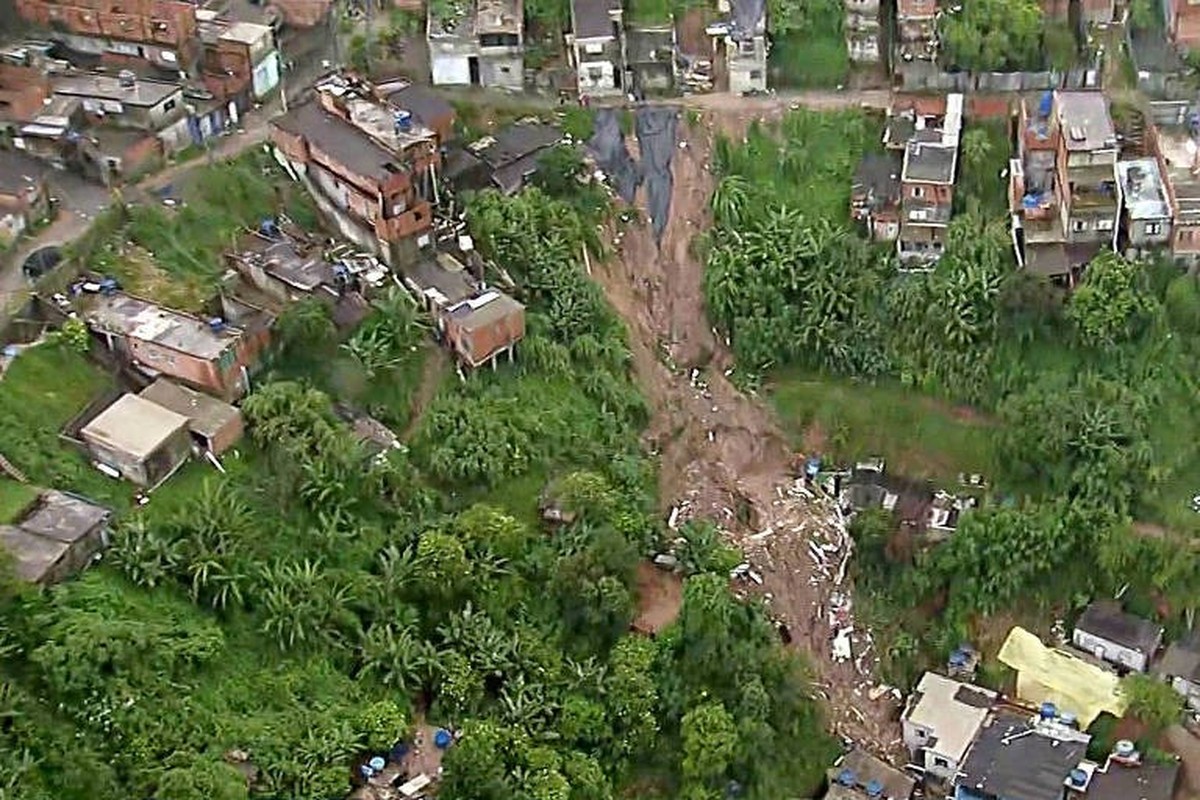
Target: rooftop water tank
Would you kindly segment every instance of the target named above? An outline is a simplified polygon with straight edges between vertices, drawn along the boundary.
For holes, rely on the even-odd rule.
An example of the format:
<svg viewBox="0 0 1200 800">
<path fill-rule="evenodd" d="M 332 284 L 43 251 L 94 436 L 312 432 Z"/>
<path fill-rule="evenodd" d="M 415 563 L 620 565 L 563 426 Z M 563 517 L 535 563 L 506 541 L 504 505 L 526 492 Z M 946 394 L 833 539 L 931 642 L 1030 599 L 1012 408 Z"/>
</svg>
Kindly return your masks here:
<svg viewBox="0 0 1200 800">
<path fill-rule="evenodd" d="M 1063 711 L 1060 716 L 1060 720 L 1064 726 L 1073 728 L 1077 727 L 1077 718 L 1075 713 Z"/>
<path fill-rule="evenodd" d="M 383 770 L 386 765 L 386 761 L 383 757 L 375 756 L 370 759 L 368 763 L 371 769 L 377 772 Z"/>
<path fill-rule="evenodd" d="M 211 332 L 218 333 L 224 330 L 226 326 L 225 321 L 219 317 L 214 317 L 209 319 L 208 324 Z"/>
<path fill-rule="evenodd" d="M 1054 703 L 1048 702 L 1043 702 L 1040 707 L 1040 712 L 1039 712 L 1041 719 L 1046 720 L 1054 719 L 1057 715 L 1057 709 Z"/>
<path fill-rule="evenodd" d="M 1038 113 L 1040 117 L 1046 118 L 1050 116 L 1053 104 L 1053 91 L 1047 91 L 1043 93 L 1039 106 Z"/>
<path fill-rule="evenodd" d="M 407 132 L 411 130 L 412 126 L 412 113 L 406 110 L 396 110 L 393 115 L 394 126 L 397 132 Z"/>
<path fill-rule="evenodd" d="M 850 768 L 843 768 L 839 774 L 837 780 L 840 785 L 847 787 L 851 787 L 855 785 L 856 780 L 855 773 Z"/>
<path fill-rule="evenodd" d="M 434 739 L 434 744 L 439 749 L 445 749 L 449 747 L 452 742 L 452 736 L 449 731 L 443 729 L 439 729 L 435 732 Z"/>
<path fill-rule="evenodd" d="M 1086 786 L 1087 782 L 1087 774 L 1084 770 L 1076 768 L 1069 773 L 1068 780 L 1071 787 L 1082 788 Z"/>
<path fill-rule="evenodd" d="M 1135 746 L 1133 742 L 1129 740 L 1122 739 L 1117 741 L 1114 748 L 1114 754 L 1122 758 L 1128 758 L 1133 756 L 1135 752 Z"/>
<path fill-rule="evenodd" d="M 883 786 L 881 782 L 877 780 L 872 780 L 865 787 L 867 796 L 871 798 L 881 798 L 883 791 Z"/>
</svg>

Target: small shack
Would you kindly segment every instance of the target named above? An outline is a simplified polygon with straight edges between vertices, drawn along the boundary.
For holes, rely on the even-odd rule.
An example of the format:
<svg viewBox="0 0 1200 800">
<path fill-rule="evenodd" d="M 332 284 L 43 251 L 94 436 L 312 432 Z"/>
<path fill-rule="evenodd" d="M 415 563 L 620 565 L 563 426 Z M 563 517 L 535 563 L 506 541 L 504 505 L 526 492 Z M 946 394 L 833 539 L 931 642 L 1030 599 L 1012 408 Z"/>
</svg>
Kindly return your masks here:
<svg viewBox="0 0 1200 800">
<path fill-rule="evenodd" d="M 67 493 L 51 490 L 42 493 L 14 524 L 0 526 L 0 547 L 12 555 L 16 576 L 24 580 L 45 585 L 59 581 L 85 566 L 107 543 L 107 526 L 111 513 L 108 509 Z"/>
<path fill-rule="evenodd" d="M 463 300 L 447 310 L 444 319 L 446 339 L 462 361 L 473 368 L 494 362 L 495 358 L 505 353 L 512 359 L 513 348 L 525 336 L 525 309 L 522 304 L 502 292 L 488 290 L 476 297 Z"/>
<path fill-rule="evenodd" d="M 188 457 L 191 447 L 188 418 L 137 395 L 125 394 L 83 427 L 79 434 L 93 458 L 104 470 L 144 487 L 156 486 L 172 474 Z"/>
<path fill-rule="evenodd" d="M 140 397 L 187 418 L 189 431 L 197 445 L 214 455 L 219 455 L 234 445 L 243 436 L 244 426 L 242 414 L 236 407 L 216 398 L 193 390 L 164 378 L 160 378 L 140 393 Z"/>
</svg>

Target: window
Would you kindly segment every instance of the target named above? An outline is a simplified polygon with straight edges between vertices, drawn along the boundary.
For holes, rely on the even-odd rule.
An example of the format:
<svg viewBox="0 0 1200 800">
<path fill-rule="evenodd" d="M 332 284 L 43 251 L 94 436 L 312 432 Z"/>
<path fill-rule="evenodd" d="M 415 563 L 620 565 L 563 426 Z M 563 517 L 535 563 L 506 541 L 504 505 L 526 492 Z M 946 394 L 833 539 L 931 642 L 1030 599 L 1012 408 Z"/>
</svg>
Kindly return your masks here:
<svg viewBox="0 0 1200 800">
<path fill-rule="evenodd" d="M 924 187 L 920 186 L 913 186 L 911 190 L 911 197 L 919 199 L 925 197 L 925 191 Z"/>
<path fill-rule="evenodd" d="M 762 79 L 762 70 L 751 70 L 749 74 L 750 80 L 757 81 Z"/>
<path fill-rule="evenodd" d="M 938 756 L 934 758 L 934 763 L 935 767 L 944 768 L 948 768 L 949 764 L 948 760 L 942 757 Z"/>
<path fill-rule="evenodd" d="M 588 80 L 593 83 L 596 83 L 602 80 L 603 73 L 601 69 L 597 67 L 590 67 L 587 71 Z"/>
<path fill-rule="evenodd" d="M 1114 227 L 1114 221 L 1110 219 L 1097 220 L 1096 228 L 1100 231 L 1111 231 Z"/>
<path fill-rule="evenodd" d="M 1162 224 L 1158 222 L 1147 222 L 1145 228 L 1146 235 L 1152 236 L 1161 235 L 1162 231 Z"/>
<path fill-rule="evenodd" d="M 588 43 L 584 45 L 584 52 L 588 54 L 602 54 L 604 49 L 603 44 L 601 43 Z"/>
<path fill-rule="evenodd" d="M 164 112 L 168 112 L 173 110 L 176 106 L 176 99 L 168 99 L 164 104 L 163 108 Z"/>
<path fill-rule="evenodd" d="M 755 43 L 752 39 L 748 41 L 741 41 L 739 44 L 739 54 L 751 56 L 755 54 Z"/>
<path fill-rule="evenodd" d="M 1088 230 L 1088 225 L 1086 220 L 1072 220 L 1071 224 L 1071 228 L 1073 232 L 1082 232 Z"/>
</svg>

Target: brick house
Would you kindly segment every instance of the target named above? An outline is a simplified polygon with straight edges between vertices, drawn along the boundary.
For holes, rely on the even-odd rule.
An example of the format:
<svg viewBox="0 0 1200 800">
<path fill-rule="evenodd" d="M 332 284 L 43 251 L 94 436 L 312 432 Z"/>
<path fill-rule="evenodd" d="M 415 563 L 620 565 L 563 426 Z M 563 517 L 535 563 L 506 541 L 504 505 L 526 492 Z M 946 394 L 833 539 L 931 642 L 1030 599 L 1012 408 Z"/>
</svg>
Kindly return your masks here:
<svg viewBox="0 0 1200 800">
<path fill-rule="evenodd" d="M 511 362 L 514 347 L 525 336 L 525 309 L 521 303 L 501 292 L 489 290 L 447 308 L 442 318 L 446 340 L 462 362 L 473 368 L 494 362 L 500 355 L 507 354 Z"/>
<path fill-rule="evenodd" d="M 376 100 L 370 88 L 353 79 L 338 76 L 317 88 L 317 99 L 271 121 L 271 141 L 297 172 L 302 173 L 314 198 L 338 218 L 343 233 L 363 245 L 372 247 L 391 263 L 409 259 L 422 242 L 416 241 L 432 230 L 433 185 L 441 160 L 437 133 L 415 121 L 411 112 L 395 109 Z"/>
<path fill-rule="evenodd" d="M 182 312 L 167 309 L 126 293 L 117 291 L 87 296 L 82 315 L 92 331 L 115 353 L 153 373 L 173 378 L 225 400 L 234 400 L 245 394 L 249 387 L 249 373 L 257 364 L 269 341 L 269 332 L 266 326 L 253 330 L 231 327 L 221 319 L 203 320 Z"/>
<path fill-rule="evenodd" d="M 143 60 L 160 66 L 188 69 L 198 56 L 196 6 L 184 0 L 21 0 L 15 0 L 17 13 L 22 19 L 44 29 L 49 29 L 51 37 L 69 47 L 87 52 L 106 52 Z"/>
<path fill-rule="evenodd" d="M 268 26 L 247 22 L 229 23 L 221 20 L 201 18 L 200 29 L 203 52 L 200 65 L 205 88 L 221 101 L 240 99 L 244 108 L 270 95 L 280 84 L 281 64 L 272 29 Z M 202 10 L 196 13 L 205 17 L 213 13 Z"/>
<path fill-rule="evenodd" d="M 1166 0 L 1164 7 L 1167 15 L 1166 28 L 1169 37 L 1177 46 L 1185 48 L 1193 48 L 1200 44 L 1200 0 Z"/>
<path fill-rule="evenodd" d="M 945 115 L 931 125 L 915 128 L 905 143 L 901 172 L 901 218 L 897 249 L 902 262 L 927 264 L 937 260 L 943 252 L 952 211 L 954 186 L 957 174 L 959 141 L 962 127 L 964 98 L 960 93 L 947 96 Z"/>
</svg>

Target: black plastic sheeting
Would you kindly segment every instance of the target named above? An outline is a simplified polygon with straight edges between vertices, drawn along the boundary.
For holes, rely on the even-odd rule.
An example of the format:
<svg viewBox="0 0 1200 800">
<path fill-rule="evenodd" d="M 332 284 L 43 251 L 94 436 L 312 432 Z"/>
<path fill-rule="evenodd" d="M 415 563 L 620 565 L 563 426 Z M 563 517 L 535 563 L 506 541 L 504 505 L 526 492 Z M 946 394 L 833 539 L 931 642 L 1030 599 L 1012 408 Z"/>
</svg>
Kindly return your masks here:
<svg viewBox="0 0 1200 800">
<path fill-rule="evenodd" d="M 589 145 L 598 164 L 605 173 L 610 184 L 621 198 L 627 203 L 633 204 L 641 179 L 637 165 L 629 153 L 616 109 L 603 108 L 596 111 L 594 115 L 593 132 Z"/>
<path fill-rule="evenodd" d="M 662 107 L 639 107 L 636 113 L 636 130 L 641 156 L 640 166 L 641 180 L 646 192 L 646 204 L 656 241 L 660 242 L 668 220 L 673 186 L 671 163 L 677 144 L 676 137 L 677 113 L 674 109 Z"/>
</svg>

